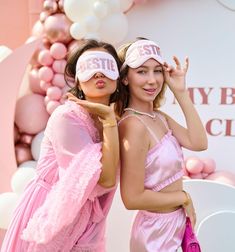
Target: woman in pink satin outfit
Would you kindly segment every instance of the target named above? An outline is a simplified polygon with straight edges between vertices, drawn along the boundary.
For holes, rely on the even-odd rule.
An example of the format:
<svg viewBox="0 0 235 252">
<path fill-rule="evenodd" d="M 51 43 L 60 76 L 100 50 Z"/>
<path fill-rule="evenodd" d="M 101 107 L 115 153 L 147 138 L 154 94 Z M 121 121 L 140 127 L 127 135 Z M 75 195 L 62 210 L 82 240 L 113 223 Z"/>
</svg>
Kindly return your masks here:
<svg viewBox="0 0 235 252">
<path fill-rule="evenodd" d="M 207 137 L 201 121 L 191 101 L 185 85 L 185 78 L 188 67 L 188 57 L 183 67 L 177 57 L 172 57 L 176 66 L 171 66 L 164 62 L 158 45 L 154 42 L 140 37 L 135 42 L 121 46 L 118 53 L 122 63 L 120 77 L 125 90 L 117 104 L 116 110 L 121 118 L 119 122 L 119 129 L 121 152 L 121 175 L 120 179 L 122 199 L 127 209 L 138 210 L 133 223 L 130 242 L 130 252 L 175 252 L 181 245 L 185 229 L 186 215 L 190 217 L 192 224 L 195 225 L 196 217 L 192 200 L 189 194 L 183 190 L 182 180 L 183 172 L 183 155 L 181 147 L 196 151 L 206 150 L 207 146 Z M 166 87 L 170 88 L 184 115 L 186 123 L 186 129 L 169 116 L 159 109 Z"/>
<path fill-rule="evenodd" d="M 73 80 L 75 84 L 68 95 L 69 99 L 55 110 L 48 121 L 41 147 L 40 157 L 37 167 L 37 176 L 27 187 L 18 206 L 14 212 L 13 217 L 4 239 L 1 251 L 8 252 L 105 252 L 105 223 L 116 188 L 119 158 L 119 142 L 116 118 L 113 108 L 108 105 L 118 100 L 119 76 L 120 61 L 113 46 L 107 43 L 90 40 L 86 40 L 69 58 L 65 70 L 65 80 Z"/>
</svg>

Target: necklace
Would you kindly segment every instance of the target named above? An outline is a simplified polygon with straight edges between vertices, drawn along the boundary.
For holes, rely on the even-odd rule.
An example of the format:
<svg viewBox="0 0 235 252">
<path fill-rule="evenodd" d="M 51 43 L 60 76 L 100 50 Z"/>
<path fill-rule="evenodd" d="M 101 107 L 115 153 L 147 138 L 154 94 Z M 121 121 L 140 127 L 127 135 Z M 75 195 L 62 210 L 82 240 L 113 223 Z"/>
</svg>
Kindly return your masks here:
<svg viewBox="0 0 235 252">
<path fill-rule="evenodd" d="M 152 114 L 144 112 L 139 111 L 132 108 L 125 108 L 124 111 L 131 111 L 135 114 L 140 115 L 144 115 L 149 117 L 153 119 L 154 120 L 156 120 L 157 116 L 157 114 Z"/>
</svg>

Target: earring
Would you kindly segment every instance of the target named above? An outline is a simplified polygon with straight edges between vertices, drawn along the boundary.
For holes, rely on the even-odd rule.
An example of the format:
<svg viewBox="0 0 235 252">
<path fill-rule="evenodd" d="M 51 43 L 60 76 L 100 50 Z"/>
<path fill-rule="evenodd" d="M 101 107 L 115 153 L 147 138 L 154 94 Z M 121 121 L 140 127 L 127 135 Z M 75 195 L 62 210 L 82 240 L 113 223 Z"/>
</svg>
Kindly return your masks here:
<svg viewBox="0 0 235 252">
<path fill-rule="evenodd" d="M 78 90 L 78 98 L 80 99 L 84 99 L 84 95 L 82 90 Z"/>
</svg>

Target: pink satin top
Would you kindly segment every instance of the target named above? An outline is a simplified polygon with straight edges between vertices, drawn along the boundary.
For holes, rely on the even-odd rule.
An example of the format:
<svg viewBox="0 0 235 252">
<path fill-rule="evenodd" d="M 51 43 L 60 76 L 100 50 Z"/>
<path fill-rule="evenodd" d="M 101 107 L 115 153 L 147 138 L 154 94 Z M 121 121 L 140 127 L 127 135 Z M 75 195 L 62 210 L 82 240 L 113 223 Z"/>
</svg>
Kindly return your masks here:
<svg viewBox="0 0 235 252">
<path fill-rule="evenodd" d="M 166 134 L 160 139 L 158 139 L 151 129 L 147 125 L 141 117 L 134 114 L 128 115 L 121 119 L 119 123 L 130 116 L 134 116 L 140 120 L 145 126 L 151 135 L 154 139 L 156 143 L 148 152 L 146 159 L 145 166 L 145 177 L 144 184 L 146 189 L 150 189 L 154 191 L 160 191 L 160 190 L 181 178 L 184 175 L 183 170 L 183 153 L 181 147 L 178 142 L 176 138 L 172 135 L 172 131 L 168 127 L 166 120 L 161 114 L 156 112 L 158 116 L 164 124 L 168 130 Z"/>
</svg>

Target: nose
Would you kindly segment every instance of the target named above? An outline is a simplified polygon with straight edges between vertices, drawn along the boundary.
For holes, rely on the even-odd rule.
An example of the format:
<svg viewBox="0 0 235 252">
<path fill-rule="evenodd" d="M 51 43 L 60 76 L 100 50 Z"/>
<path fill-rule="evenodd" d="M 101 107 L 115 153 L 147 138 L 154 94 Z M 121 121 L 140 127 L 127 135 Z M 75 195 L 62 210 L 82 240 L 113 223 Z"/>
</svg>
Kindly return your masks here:
<svg viewBox="0 0 235 252">
<path fill-rule="evenodd" d="M 148 77 L 148 83 L 150 84 L 154 84 L 156 82 L 156 78 L 153 72 L 149 72 Z"/>
<path fill-rule="evenodd" d="M 104 74 L 100 72 L 98 72 L 93 76 L 96 78 L 103 78 L 104 76 Z"/>
</svg>

